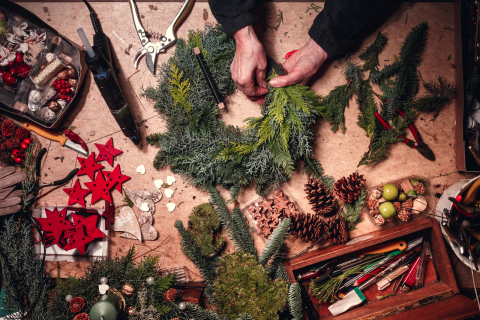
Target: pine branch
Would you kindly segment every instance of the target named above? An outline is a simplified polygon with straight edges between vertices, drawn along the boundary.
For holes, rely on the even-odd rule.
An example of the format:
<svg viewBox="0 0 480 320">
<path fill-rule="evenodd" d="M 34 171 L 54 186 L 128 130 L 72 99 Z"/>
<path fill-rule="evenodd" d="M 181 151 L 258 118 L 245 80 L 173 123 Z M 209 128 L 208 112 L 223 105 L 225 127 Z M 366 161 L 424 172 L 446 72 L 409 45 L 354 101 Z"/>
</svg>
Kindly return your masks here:
<svg viewBox="0 0 480 320">
<path fill-rule="evenodd" d="M 270 237 L 258 261 L 260 265 L 265 266 L 276 253 L 279 252 L 284 244 L 284 239 L 288 236 L 288 232 L 290 227 L 290 222 L 291 222 L 290 218 L 286 218 L 282 220 L 282 221 L 273 232 Z"/>
<path fill-rule="evenodd" d="M 357 124 L 364 129 L 371 140 L 376 130 L 376 118 L 374 114 L 377 110 L 377 106 L 374 99 L 372 89 L 370 84 L 367 79 L 359 92 L 358 92 L 356 101 L 357 101 L 359 112 Z"/>
<path fill-rule="evenodd" d="M 356 225 L 361 222 L 362 222 L 362 218 L 360 217 L 360 213 L 363 208 L 364 202 L 365 204 L 366 195 L 365 190 L 362 189 L 362 190 L 357 200 L 355 201 L 351 204 L 346 203 L 345 206 L 345 210 L 341 212 L 344 219 L 347 224 L 348 231 L 351 231 L 356 229 Z"/>
<path fill-rule="evenodd" d="M 313 158 L 305 158 L 304 161 L 303 168 L 302 168 L 304 173 L 309 177 L 313 177 L 319 180 L 326 185 L 329 189 L 333 190 L 333 188 L 335 181 L 333 177 L 329 175 L 324 175 L 324 171 L 321 165 L 317 159 Z"/>
<path fill-rule="evenodd" d="M 434 114 L 432 121 L 434 121 L 438 116 L 440 112 L 449 101 L 455 98 L 456 93 L 456 89 L 453 85 L 448 83 L 440 76 L 438 79 L 438 84 L 433 82 L 427 83 L 422 81 L 424 87 L 428 93 L 418 98 L 416 98 L 411 107 L 416 110 L 420 112 L 428 113 L 433 112 Z"/>
<path fill-rule="evenodd" d="M 303 312 L 302 305 L 301 290 L 300 285 L 297 281 L 290 286 L 289 291 L 289 306 L 290 312 L 294 319 L 292 320 L 299 320 L 303 319 Z"/>
<path fill-rule="evenodd" d="M 359 56 L 360 59 L 366 61 L 362 68 L 364 71 L 368 71 L 372 72 L 374 71 L 378 71 L 379 61 L 379 55 L 383 49 L 387 42 L 386 36 L 379 31 L 376 38 L 374 42 L 363 51 Z"/>
</svg>

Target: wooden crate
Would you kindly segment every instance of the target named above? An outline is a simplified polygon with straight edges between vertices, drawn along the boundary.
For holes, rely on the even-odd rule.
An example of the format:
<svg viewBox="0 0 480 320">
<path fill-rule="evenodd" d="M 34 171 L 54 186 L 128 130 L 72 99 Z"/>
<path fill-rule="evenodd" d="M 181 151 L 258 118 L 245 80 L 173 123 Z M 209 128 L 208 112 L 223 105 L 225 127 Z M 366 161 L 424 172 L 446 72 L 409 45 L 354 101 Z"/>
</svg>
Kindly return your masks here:
<svg viewBox="0 0 480 320">
<path fill-rule="evenodd" d="M 324 319 L 348 320 L 353 319 L 380 319 L 393 316 L 397 319 L 412 319 L 412 315 L 405 311 L 410 311 L 414 314 L 427 314 L 422 311 L 428 310 L 428 315 L 432 315 L 438 310 L 445 314 L 445 310 L 427 306 L 442 300 L 441 305 L 459 306 L 452 319 L 461 319 L 479 313 L 477 303 L 460 295 L 459 291 L 438 223 L 430 217 L 389 229 L 375 231 L 368 234 L 375 236 L 371 239 L 350 245 L 343 244 L 335 245 L 322 249 L 311 251 L 297 258 L 286 262 L 286 267 L 290 282 L 293 283 L 298 274 L 321 262 L 333 259 L 354 257 L 359 250 L 390 241 L 421 236 L 425 229 L 431 229 L 431 248 L 439 278 L 437 280 L 433 268 L 427 268 L 425 287 L 418 290 L 413 290 L 408 293 L 403 293 L 373 302 L 367 302 L 336 317 L 326 314 L 325 310 L 326 306 L 321 304 L 317 309 Z M 463 303 L 449 303 L 450 299 L 457 299 Z M 315 305 L 319 302 L 312 297 Z M 401 312 L 406 312 L 404 318 Z M 386 293 L 391 293 L 388 289 Z"/>
</svg>

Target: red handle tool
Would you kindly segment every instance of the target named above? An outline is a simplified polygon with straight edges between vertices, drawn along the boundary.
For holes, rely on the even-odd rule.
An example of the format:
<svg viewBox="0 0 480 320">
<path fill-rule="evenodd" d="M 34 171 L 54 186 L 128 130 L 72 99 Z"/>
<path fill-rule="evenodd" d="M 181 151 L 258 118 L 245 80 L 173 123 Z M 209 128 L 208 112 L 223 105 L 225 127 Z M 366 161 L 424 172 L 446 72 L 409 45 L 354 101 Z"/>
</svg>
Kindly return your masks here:
<svg viewBox="0 0 480 320">
<path fill-rule="evenodd" d="M 388 130 L 390 130 L 391 127 L 390 126 L 377 112 L 374 112 L 375 117 L 376 117 L 383 126 Z M 413 148 L 415 148 L 417 147 L 417 143 L 416 143 L 404 136 L 401 135 L 397 137 L 400 138 L 404 139 L 404 143 Z M 417 139 L 418 133 L 416 130 L 412 130 L 412 132 L 414 135 L 415 139 Z M 403 115 L 405 115 L 404 112 Z"/>
</svg>

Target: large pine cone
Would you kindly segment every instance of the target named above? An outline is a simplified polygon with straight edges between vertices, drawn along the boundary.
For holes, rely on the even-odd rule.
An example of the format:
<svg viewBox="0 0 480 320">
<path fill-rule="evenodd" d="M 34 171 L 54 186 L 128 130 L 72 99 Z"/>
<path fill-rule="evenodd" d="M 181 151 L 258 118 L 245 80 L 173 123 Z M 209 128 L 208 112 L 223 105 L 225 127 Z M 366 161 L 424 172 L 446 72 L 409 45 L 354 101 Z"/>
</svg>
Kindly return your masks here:
<svg viewBox="0 0 480 320">
<path fill-rule="evenodd" d="M 351 203 L 356 200 L 357 200 L 360 193 L 364 186 L 364 182 L 363 175 L 360 175 L 356 172 L 351 174 L 348 178 L 343 177 L 335 183 L 334 188 L 336 195 L 347 203 Z"/>
<path fill-rule="evenodd" d="M 9 139 L 3 142 L 0 147 L 3 150 L 10 150 L 10 151 L 14 149 L 20 148 L 21 143 L 20 142 L 18 139 L 14 138 L 10 139 Z"/>
<path fill-rule="evenodd" d="M 307 194 L 307 198 L 313 209 L 315 213 L 321 215 L 325 215 L 331 213 L 334 209 L 336 205 L 334 197 L 333 192 L 330 190 L 322 183 L 318 180 L 309 177 L 308 183 L 304 185 L 305 189 L 304 190 Z"/>
<path fill-rule="evenodd" d="M 301 239 L 305 242 L 314 242 L 319 239 L 324 232 L 324 227 L 323 229 L 324 222 L 319 216 L 311 214 L 299 213 L 290 215 L 291 222 L 290 229 L 290 233 L 295 236 Z"/>
<path fill-rule="evenodd" d="M 9 119 L 7 119 L 3 121 L 1 128 L 2 135 L 5 137 L 10 137 L 15 134 L 16 128 L 16 127 L 15 123 L 11 120 Z"/>
<path fill-rule="evenodd" d="M 342 243 L 348 241 L 349 236 L 346 223 L 343 217 L 341 216 L 334 216 L 336 217 L 328 218 L 326 222 L 324 228 L 326 230 L 330 229 L 330 233 L 328 234 L 326 239 L 330 241 L 334 241 L 336 243 Z"/>
</svg>

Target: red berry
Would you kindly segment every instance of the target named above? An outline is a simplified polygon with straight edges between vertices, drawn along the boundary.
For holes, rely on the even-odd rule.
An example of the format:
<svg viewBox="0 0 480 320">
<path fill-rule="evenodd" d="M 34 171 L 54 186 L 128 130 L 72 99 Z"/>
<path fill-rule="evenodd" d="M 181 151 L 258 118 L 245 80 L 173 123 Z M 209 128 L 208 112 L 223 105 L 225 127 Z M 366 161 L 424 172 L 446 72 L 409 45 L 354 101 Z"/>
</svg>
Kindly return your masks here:
<svg viewBox="0 0 480 320">
<path fill-rule="evenodd" d="M 15 157 L 14 160 L 16 163 L 20 163 L 24 160 L 20 157 Z"/>
<path fill-rule="evenodd" d="M 13 156 L 18 157 L 20 157 L 22 153 L 21 150 L 17 149 L 14 149 L 12 152 Z"/>
<path fill-rule="evenodd" d="M 58 92 L 49 100 L 51 101 L 55 101 L 59 99 L 60 95 L 60 93 Z"/>
<path fill-rule="evenodd" d="M 21 143 L 21 149 L 25 149 L 24 150 L 28 148 L 28 144 L 24 143 Z"/>
<path fill-rule="evenodd" d="M 65 88 L 69 88 L 72 86 L 68 83 L 66 83 L 65 86 Z"/>
<path fill-rule="evenodd" d="M 17 74 L 17 73 L 16 69 L 12 67 L 9 71 L 12 76 L 18 75 Z"/>
<path fill-rule="evenodd" d="M 63 79 L 61 80 L 60 81 L 62 85 L 66 83 L 67 82 Z"/>
<path fill-rule="evenodd" d="M 59 84 L 58 84 L 54 87 L 58 90 L 62 89 L 61 85 Z"/>
<path fill-rule="evenodd" d="M 21 156 L 24 160 L 26 158 L 26 154 L 24 151 L 21 155 Z M 23 151 L 23 150 L 22 149 L 22 151 Z"/>
<path fill-rule="evenodd" d="M 62 95 L 61 94 L 60 99 L 65 100 L 66 100 L 66 95 Z"/>
<path fill-rule="evenodd" d="M 2 74 L 2 78 L 4 82 L 8 85 L 14 85 L 16 82 L 16 78 L 14 78 L 9 72 L 5 72 Z"/>
<path fill-rule="evenodd" d="M 17 52 L 16 55 L 16 59 L 14 60 L 18 63 L 24 62 L 23 61 L 23 54 L 21 52 Z"/>
<path fill-rule="evenodd" d="M 71 96 L 67 96 L 66 99 L 67 102 L 69 102 L 73 99 L 72 98 Z"/>
<path fill-rule="evenodd" d="M 65 84 L 61 84 L 62 89 L 63 88 L 66 88 L 66 85 Z"/>
<path fill-rule="evenodd" d="M 33 141 L 29 138 L 27 138 L 23 140 L 23 143 L 26 143 L 28 145 Z"/>
<path fill-rule="evenodd" d="M 16 71 L 18 75 L 19 76 L 23 78 L 24 78 L 28 77 L 31 70 L 31 68 L 28 64 L 22 63 L 23 64 L 18 64 L 16 67 Z"/>
<path fill-rule="evenodd" d="M 10 61 L 8 64 L 9 67 L 14 67 L 16 63 L 14 62 L 16 61 Z"/>
<path fill-rule="evenodd" d="M 60 94 L 64 95 L 62 94 L 65 94 L 66 90 L 64 89 L 60 89 L 59 93 L 60 91 Z"/>
<path fill-rule="evenodd" d="M 66 94 L 71 94 L 72 93 L 72 89 L 70 88 L 66 88 L 65 90 Z"/>
</svg>

